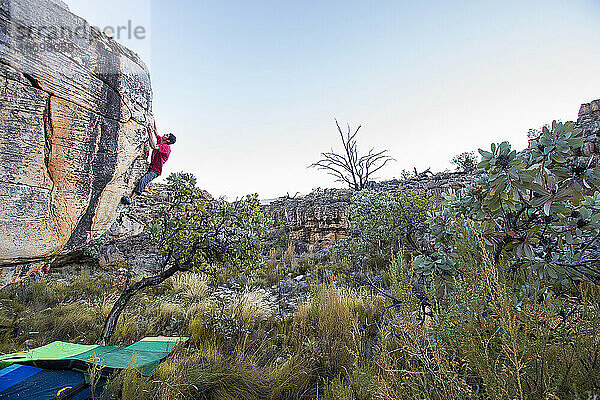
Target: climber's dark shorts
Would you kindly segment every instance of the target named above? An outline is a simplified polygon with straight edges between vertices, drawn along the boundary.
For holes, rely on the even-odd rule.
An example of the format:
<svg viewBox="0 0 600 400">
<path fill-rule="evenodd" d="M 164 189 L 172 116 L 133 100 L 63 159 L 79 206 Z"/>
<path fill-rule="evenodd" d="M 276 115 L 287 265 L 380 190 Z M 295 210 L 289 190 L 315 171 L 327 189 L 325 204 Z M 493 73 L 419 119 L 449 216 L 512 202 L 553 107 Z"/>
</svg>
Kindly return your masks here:
<svg viewBox="0 0 600 400">
<path fill-rule="evenodd" d="M 149 169 L 147 173 L 142 177 L 134 191 L 136 193 L 139 195 L 142 194 L 146 187 L 152 180 L 156 179 L 159 175 L 155 170 L 151 169 Z"/>
</svg>

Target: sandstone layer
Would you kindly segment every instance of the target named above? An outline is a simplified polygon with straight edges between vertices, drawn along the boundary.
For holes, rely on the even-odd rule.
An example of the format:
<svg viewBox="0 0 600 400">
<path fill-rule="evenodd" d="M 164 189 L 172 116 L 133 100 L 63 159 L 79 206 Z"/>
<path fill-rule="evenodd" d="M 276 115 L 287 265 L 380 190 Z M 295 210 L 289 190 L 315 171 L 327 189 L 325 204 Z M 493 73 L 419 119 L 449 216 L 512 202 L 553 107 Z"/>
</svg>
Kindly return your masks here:
<svg viewBox="0 0 600 400">
<path fill-rule="evenodd" d="M 26 265 L 33 262 L 46 261 L 77 248 L 107 231 L 114 221 L 121 196 L 130 191 L 146 168 L 147 148 L 145 126 L 152 118 L 152 92 L 147 68 L 137 55 L 102 34 L 79 17 L 69 12 L 64 3 L 47 0 L 0 0 L 0 265 Z M 9 269 L 1 270 L 5 275 Z"/>
</svg>

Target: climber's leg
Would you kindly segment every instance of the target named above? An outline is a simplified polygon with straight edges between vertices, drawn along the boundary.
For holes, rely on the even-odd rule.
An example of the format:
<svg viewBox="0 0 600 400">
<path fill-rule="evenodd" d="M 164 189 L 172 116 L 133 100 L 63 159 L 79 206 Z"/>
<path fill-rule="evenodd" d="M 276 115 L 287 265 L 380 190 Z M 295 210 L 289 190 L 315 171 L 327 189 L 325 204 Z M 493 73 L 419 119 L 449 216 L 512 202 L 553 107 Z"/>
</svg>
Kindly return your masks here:
<svg viewBox="0 0 600 400">
<path fill-rule="evenodd" d="M 142 177 L 135 189 L 131 197 L 123 196 L 122 203 L 129 205 L 134 198 L 143 193 L 143 192 L 148 184 L 159 176 L 157 172 L 153 169 L 149 169 L 147 173 Z"/>
<path fill-rule="evenodd" d="M 142 194 L 146 187 L 150 182 L 158 177 L 158 173 L 153 169 L 149 169 L 148 171 L 142 178 L 133 193 L 138 195 Z"/>
</svg>

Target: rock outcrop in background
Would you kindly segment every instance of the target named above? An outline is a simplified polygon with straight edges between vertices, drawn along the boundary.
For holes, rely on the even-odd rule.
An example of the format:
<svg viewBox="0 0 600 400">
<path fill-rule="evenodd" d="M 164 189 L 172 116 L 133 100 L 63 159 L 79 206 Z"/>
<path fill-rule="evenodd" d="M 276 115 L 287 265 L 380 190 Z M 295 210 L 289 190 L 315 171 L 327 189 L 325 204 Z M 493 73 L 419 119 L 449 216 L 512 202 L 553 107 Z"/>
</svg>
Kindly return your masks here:
<svg viewBox="0 0 600 400">
<path fill-rule="evenodd" d="M 261 208 L 272 218 L 275 226 L 273 232 L 275 236 L 286 235 L 285 241 L 289 241 L 297 254 L 314 253 L 324 250 L 347 235 L 349 231 L 348 211 L 353 190 L 345 189 L 325 189 L 315 191 L 305 196 L 293 197 L 286 196 L 264 203 Z M 98 260 L 100 267 L 109 270 L 123 266 L 135 273 L 154 272 L 155 268 L 160 265 L 160 259 L 156 251 L 149 242 L 147 235 L 143 232 L 144 226 L 152 220 L 154 213 L 160 206 L 169 204 L 169 192 L 163 184 L 151 183 L 145 192 L 135 200 L 131 207 L 122 209 L 99 249 Z M 398 191 L 401 184 L 406 190 L 425 189 L 434 197 L 447 189 L 464 187 L 473 176 L 460 173 L 442 173 L 435 175 L 422 175 L 406 181 L 397 181 L 371 182 L 371 190 Z M 213 198 L 209 193 L 204 192 L 206 198 Z M 266 238 L 271 246 L 273 238 Z"/>
<path fill-rule="evenodd" d="M 77 248 L 108 230 L 114 221 L 121 196 L 132 189 L 135 183 L 147 168 L 146 124 L 152 120 L 152 92 L 147 68 L 137 55 L 107 37 L 68 10 L 63 3 L 49 0 L 0 0 L 0 231 L 0 265 L 19 265 L 25 268 L 33 263 L 46 261 Z M 11 268 L 1 268 L 4 281 Z"/>
<path fill-rule="evenodd" d="M 319 251 L 334 243 L 338 240 L 346 236 L 349 227 L 347 215 L 352 193 L 350 189 L 326 189 L 324 190 L 317 190 L 305 196 L 297 197 L 281 197 L 263 205 L 263 209 L 272 219 L 276 228 L 285 227 L 289 234 L 298 253 Z"/>
<path fill-rule="evenodd" d="M 586 139 L 586 142 L 583 147 L 582 152 L 587 156 L 594 154 L 600 154 L 600 100 L 595 100 L 590 103 L 581 105 L 578 116 L 577 125 L 583 130 L 583 135 Z"/>
</svg>

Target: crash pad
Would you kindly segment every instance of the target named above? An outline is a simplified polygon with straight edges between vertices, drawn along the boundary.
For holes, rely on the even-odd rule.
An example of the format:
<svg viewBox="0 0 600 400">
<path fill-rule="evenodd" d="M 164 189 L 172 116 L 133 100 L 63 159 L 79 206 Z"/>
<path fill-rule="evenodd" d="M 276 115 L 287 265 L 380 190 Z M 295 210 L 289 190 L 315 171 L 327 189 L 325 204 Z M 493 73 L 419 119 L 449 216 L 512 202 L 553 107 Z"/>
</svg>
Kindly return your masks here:
<svg viewBox="0 0 600 400">
<path fill-rule="evenodd" d="M 72 369 L 86 372 L 91 364 L 102 370 L 103 375 L 108 374 L 116 370 L 130 367 L 138 369 L 144 375 L 150 375 L 167 355 L 172 352 L 178 343 L 184 342 L 189 338 L 177 337 L 147 337 L 127 347 L 73 344 L 57 341 L 44 346 L 27 351 L 0 356 L 0 368 L 15 364 L 27 365 L 49 369 Z"/>
</svg>

